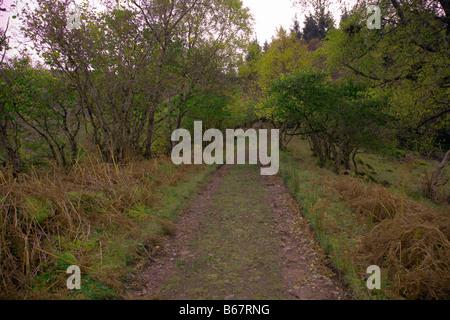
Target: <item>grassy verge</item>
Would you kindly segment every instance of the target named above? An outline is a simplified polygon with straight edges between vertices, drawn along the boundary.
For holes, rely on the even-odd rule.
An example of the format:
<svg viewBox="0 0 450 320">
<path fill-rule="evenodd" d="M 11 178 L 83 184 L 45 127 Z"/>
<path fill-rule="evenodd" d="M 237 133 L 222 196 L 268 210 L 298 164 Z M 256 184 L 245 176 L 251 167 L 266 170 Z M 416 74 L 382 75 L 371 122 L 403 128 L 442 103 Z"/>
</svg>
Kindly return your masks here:
<svg viewBox="0 0 450 320">
<path fill-rule="evenodd" d="M 309 220 L 316 233 L 318 239 L 325 252 L 330 258 L 333 265 L 339 272 L 343 279 L 350 289 L 355 298 L 361 299 L 367 297 L 367 293 L 364 289 L 364 282 L 357 270 L 351 259 L 351 251 L 357 244 L 357 237 L 362 234 L 362 229 L 348 208 L 344 207 L 334 192 L 323 187 L 323 179 L 332 179 L 332 173 L 322 169 L 310 168 L 306 168 L 297 162 L 288 152 L 281 155 L 281 173 L 292 194 L 302 206 L 305 217 Z"/>
<path fill-rule="evenodd" d="M 328 170 L 317 167 L 315 158 L 308 147 L 307 142 L 297 139 L 281 157 L 281 173 L 291 192 L 303 207 L 305 215 L 315 229 L 318 239 L 351 292 L 355 299 L 448 299 L 450 283 L 449 271 L 450 261 L 450 224 L 448 206 L 433 204 L 423 198 L 416 195 L 421 172 L 411 167 L 411 163 L 389 161 L 377 155 L 362 154 L 363 163 L 371 162 L 372 171 L 380 171 L 384 161 L 389 174 L 384 175 L 383 180 L 390 180 L 390 185 L 377 183 L 372 179 L 359 176 L 337 176 Z M 372 265 L 378 265 L 382 271 L 382 290 L 368 290 L 366 284 L 367 277 L 366 269 Z M 418 166 L 433 166 L 433 163 L 419 163 Z M 406 180 L 407 175 L 415 177 Z"/>
<path fill-rule="evenodd" d="M 216 168 L 215 166 L 174 166 L 169 159 L 157 159 L 150 161 L 137 161 L 124 165 L 106 164 L 94 158 L 87 158 L 67 172 L 57 169 L 38 172 L 34 169 L 15 180 L 6 173 L 0 173 L 0 223 L 1 227 L 0 244 L 1 263 L 0 268 L 0 294 L 2 298 L 52 299 L 117 299 L 122 295 L 125 283 L 136 265 L 149 259 L 158 246 L 161 237 L 174 232 L 173 223 L 192 195 Z M 82 273 L 81 290 L 69 291 L 66 287 L 67 267 L 73 264 L 80 266 Z"/>
</svg>

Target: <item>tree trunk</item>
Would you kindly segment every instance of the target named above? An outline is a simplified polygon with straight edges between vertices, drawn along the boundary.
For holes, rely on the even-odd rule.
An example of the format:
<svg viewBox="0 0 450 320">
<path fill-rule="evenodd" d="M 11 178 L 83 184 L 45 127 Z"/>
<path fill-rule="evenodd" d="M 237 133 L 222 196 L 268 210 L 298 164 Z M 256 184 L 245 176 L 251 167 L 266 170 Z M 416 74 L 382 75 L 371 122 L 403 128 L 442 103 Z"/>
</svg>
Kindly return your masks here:
<svg viewBox="0 0 450 320">
<path fill-rule="evenodd" d="M 441 172 L 449 160 L 450 158 L 450 151 L 449 149 L 441 163 L 439 165 L 436 171 L 432 174 L 431 178 L 430 187 L 430 196 L 432 201 L 436 202 L 437 200 L 437 186 Z"/>
<path fill-rule="evenodd" d="M 7 136 L 11 134 L 8 129 L 10 123 L 8 119 L 4 119 L 4 123 L 0 123 L 0 143 L 4 148 L 6 152 L 6 165 L 10 167 L 15 178 L 20 171 L 21 163 L 19 154 L 13 144 L 9 140 Z"/>
<path fill-rule="evenodd" d="M 296 124 L 296 125 L 293 130 L 291 134 L 289 134 L 286 136 L 284 141 L 281 146 L 281 150 L 286 150 L 288 145 L 293 138 L 296 132 L 300 126 L 300 124 Z M 261 126 L 262 128 L 262 123 Z"/>
<path fill-rule="evenodd" d="M 358 174 L 358 170 L 356 158 L 357 153 L 358 149 L 356 148 L 353 152 L 352 156 L 352 160 L 354 167 L 354 171 L 357 176 Z"/>
<path fill-rule="evenodd" d="M 336 147 L 336 145 L 332 145 L 331 149 L 334 160 L 334 170 L 336 174 L 340 174 L 341 160 L 341 153 L 340 148 Z"/>
<path fill-rule="evenodd" d="M 149 112 L 147 122 L 147 134 L 145 148 L 145 152 L 144 156 L 148 159 L 150 159 L 153 157 L 152 146 L 152 142 L 154 127 L 154 120 L 155 112 L 153 106 Z"/>
</svg>

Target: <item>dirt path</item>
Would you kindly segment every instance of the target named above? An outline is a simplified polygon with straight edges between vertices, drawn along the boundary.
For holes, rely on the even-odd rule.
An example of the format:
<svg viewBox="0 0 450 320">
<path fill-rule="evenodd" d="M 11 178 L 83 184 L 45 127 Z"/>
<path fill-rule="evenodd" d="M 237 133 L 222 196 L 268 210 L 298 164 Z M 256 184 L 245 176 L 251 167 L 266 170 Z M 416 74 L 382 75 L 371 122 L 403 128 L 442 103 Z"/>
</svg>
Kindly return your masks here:
<svg viewBox="0 0 450 320">
<path fill-rule="evenodd" d="M 242 165 L 230 166 L 225 165 L 218 170 L 180 218 L 177 224 L 177 235 L 167 240 L 155 258 L 156 262 L 149 261 L 130 284 L 129 299 L 223 299 L 227 300 L 268 299 L 345 299 L 346 295 L 340 288 L 332 271 L 326 266 L 327 262 L 301 214 L 297 204 L 292 198 L 282 180 L 279 176 L 268 177 L 260 176 L 259 166 Z"/>
</svg>

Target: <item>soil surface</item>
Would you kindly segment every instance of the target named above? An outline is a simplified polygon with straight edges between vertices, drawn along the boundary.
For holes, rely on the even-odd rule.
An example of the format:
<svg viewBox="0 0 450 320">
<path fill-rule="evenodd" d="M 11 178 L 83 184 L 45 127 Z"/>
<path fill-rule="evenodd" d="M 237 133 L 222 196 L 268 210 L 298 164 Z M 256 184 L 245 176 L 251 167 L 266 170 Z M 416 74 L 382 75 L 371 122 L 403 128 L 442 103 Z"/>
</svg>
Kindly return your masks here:
<svg viewBox="0 0 450 320">
<path fill-rule="evenodd" d="M 292 197 L 280 176 L 261 176 L 259 165 L 224 165 L 214 173 L 207 184 L 191 202 L 188 208 L 178 219 L 176 235 L 167 238 L 158 251 L 153 260 L 149 260 L 133 278 L 129 285 L 128 299 L 202 300 L 211 299 L 216 300 L 299 299 L 315 300 L 348 299 L 346 294 L 333 271 L 328 267 L 329 261 L 323 253 L 297 203 Z"/>
</svg>

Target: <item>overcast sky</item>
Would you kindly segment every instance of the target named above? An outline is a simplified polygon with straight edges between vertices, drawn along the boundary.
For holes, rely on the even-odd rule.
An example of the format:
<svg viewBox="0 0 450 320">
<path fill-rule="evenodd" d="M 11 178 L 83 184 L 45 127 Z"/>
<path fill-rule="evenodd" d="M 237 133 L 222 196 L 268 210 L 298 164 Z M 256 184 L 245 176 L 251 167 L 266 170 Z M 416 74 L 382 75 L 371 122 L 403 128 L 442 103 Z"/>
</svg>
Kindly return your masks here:
<svg viewBox="0 0 450 320">
<path fill-rule="evenodd" d="M 282 26 L 286 29 L 289 29 L 292 25 L 296 12 L 299 17 L 299 21 L 301 16 L 299 8 L 292 7 L 292 0 L 243 0 L 244 6 L 249 8 L 254 17 L 255 23 L 254 27 L 258 41 L 261 45 L 267 40 L 269 43 L 271 39 L 276 33 L 276 28 Z"/>
<path fill-rule="evenodd" d="M 7 24 L 8 19 L 13 17 L 15 11 L 11 5 L 15 3 L 17 1 L 11 0 L 0 0 L 0 8 L 8 10 L 6 12 L 4 11 L 0 11 L 0 28 L 4 29 L 5 28 Z M 12 20 L 11 18 L 10 20 L 10 25 L 14 24 Z M 20 0 L 21 2 L 25 2 L 24 0 Z"/>
<path fill-rule="evenodd" d="M 249 8 L 254 17 L 255 23 L 254 25 L 255 35 L 261 45 L 266 41 L 270 42 L 272 37 L 276 34 L 276 29 L 282 25 L 285 29 L 291 28 L 296 13 L 302 27 L 303 23 L 304 17 L 307 12 L 302 12 L 301 8 L 292 6 L 292 0 L 242 0 L 245 6 Z M 27 2 L 32 2 L 34 1 L 18 0 L 3 0 L 3 4 L 0 7 L 6 8 L 8 12 L 0 11 L 0 28 L 5 28 L 8 17 L 12 18 L 11 4 L 18 2 L 20 6 Z M 10 19 L 10 30 L 9 35 L 16 38 L 18 32 L 17 29 L 17 20 Z M 336 10 L 336 8 L 329 8 L 332 12 Z"/>
</svg>

